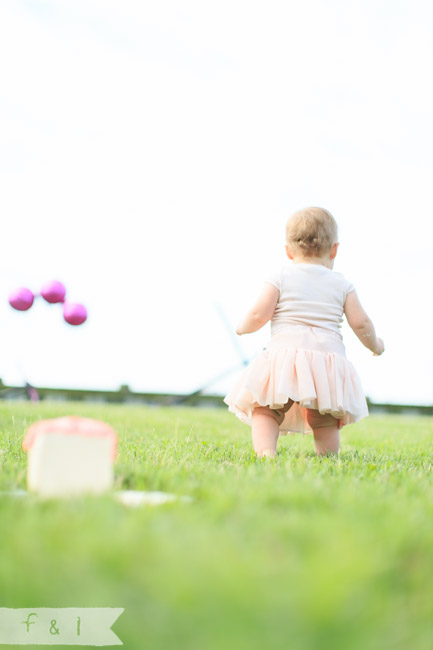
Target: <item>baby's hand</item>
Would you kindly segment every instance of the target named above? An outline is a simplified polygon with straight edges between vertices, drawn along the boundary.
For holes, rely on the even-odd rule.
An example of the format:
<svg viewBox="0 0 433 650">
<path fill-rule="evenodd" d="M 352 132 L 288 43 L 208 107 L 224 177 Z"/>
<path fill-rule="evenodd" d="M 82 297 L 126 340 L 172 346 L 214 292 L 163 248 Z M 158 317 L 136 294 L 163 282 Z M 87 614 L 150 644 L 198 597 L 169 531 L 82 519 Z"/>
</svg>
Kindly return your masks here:
<svg viewBox="0 0 433 650">
<path fill-rule="evenodd" d="M 384 344 L 382 339 L 381 338 L 377 338 L 378 345 L 377 346 L 376 350 L 373 354 L 373 356 L 380 356 L 384 351 Z"/>
</svg>

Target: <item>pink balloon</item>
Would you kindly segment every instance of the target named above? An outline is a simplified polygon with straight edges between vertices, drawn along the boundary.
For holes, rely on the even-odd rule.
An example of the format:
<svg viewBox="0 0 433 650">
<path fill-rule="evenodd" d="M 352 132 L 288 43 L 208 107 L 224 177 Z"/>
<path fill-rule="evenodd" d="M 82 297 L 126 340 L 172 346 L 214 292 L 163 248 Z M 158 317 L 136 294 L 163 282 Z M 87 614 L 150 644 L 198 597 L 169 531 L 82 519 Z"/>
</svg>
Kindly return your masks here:
<svg viewBox="0 0 433 650">
<path fill-rule="evenodd" d="M 63 314 L 65 321 L 72 325 L 79 325 L 85 322 L 87 318 L 87 312 L 86 308 L 82 305 L 78 303 L 74 303 L 65 301 L 63 305 Z"/>
<path fill-rule="evenodd" d="M 29 309 L 33 305 L 34 299 L 34 294 L 27 288 L 21 287 L 12 292 L 9 297 L 9 302 L 12 307 L 17 310 L 21 311 L 25 311 Z"/>
<path fill-rule="evenodd" d="M 64 302 L 65 298 L 66 292 L 65 286 L 60 282 L 56 281 L 51 281 L 45 285 L 41 290 L 41 296 L 48 302 L 53 304 L 54 303 Z"/>
</svg>

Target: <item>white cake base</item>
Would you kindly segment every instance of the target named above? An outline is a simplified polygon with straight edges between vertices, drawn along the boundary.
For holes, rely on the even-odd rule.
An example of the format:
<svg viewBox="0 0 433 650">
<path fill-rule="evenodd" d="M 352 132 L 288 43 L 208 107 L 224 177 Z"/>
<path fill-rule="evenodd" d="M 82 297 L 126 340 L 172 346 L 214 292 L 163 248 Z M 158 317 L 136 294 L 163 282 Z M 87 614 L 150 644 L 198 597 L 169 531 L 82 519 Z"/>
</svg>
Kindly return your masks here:
<svg viewBox="0 0 433 650">
<path fill-rule="evenodd" d="M 113 461 L 111 455 L 112 442 L 108 437 L 100 436 L 86 436 L 78 434 L 39 433 L 36 437 L 32 446 L 28 452 L 27 477 L 27 486 L 29 491 L 36 492 L 42 496 L 70 496 L 85 493 L 101 493 L 111 488 L 113 484 Z"/>
</svg>

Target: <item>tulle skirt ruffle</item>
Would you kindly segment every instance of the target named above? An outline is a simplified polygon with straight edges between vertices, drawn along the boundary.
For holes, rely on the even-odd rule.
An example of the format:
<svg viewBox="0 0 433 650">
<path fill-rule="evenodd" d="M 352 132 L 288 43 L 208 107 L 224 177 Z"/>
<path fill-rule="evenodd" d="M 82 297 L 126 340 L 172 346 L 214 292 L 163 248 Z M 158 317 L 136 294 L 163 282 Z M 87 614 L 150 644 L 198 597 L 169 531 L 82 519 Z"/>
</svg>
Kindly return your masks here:
<svg viewBox="0 0 433 650">
<path fill-rule="evenodd" d="M 344 345 L 340 335 L 324 328 L 312 327 L 305 325 L 287 325 L 271 338 L 268 344 L 242 372 L 224 399 L 230 411 L 246 424 L 251 425 L 253 408 L 268 405 L 273 409 L 282 408 L 291 398 L 295 402 L 286 413 L 283 422 L 279 425 L 280 435 L 291 433 L 312 433 L 306 417 L 308 409 L 318 410 L 321 414 L 330 414 L 340 421 L 340 428 L 368 416 L 368 408 L 361 382 L 356 370 L 352 364 L 346 357 Z"/>
</svg>

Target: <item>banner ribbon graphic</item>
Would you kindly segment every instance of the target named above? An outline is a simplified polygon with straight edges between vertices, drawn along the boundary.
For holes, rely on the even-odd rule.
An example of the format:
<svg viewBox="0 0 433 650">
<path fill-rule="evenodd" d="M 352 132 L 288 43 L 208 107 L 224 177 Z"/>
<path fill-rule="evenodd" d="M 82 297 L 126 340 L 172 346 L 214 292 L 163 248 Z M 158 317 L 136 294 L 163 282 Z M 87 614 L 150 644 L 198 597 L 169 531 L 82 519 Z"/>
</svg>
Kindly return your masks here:
<svg viewBox="0 0 433 650">
<path fill-rule="evenodd" d="M 123 608 L 11 608 L 0 608 L 0 644 L 6 644 L 81 645 L 123 645 L 122 641 L 117 636 L 110 628 L 125 609 Z"/>
</svg>

